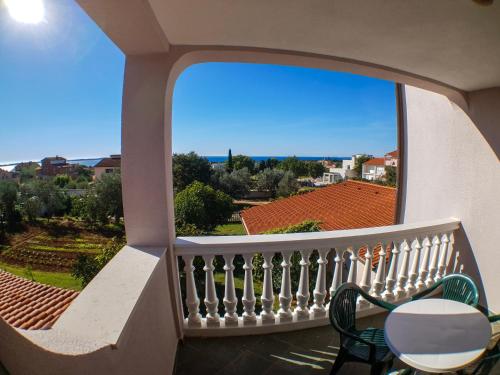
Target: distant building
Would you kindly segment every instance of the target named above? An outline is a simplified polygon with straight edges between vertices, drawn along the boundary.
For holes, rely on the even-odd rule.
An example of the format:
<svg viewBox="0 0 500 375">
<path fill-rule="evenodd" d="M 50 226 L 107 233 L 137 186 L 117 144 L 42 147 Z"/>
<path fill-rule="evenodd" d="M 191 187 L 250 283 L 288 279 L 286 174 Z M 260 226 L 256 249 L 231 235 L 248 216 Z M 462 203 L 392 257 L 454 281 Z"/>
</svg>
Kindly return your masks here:
<svg viewBox="0 0 500 375">
<path fill-rule="evenodd" d="M 1 168 L 0 169 L 0 181 L 17 181 L 18 179 L 18 174 L 12 171 L 8 171 Z"/>
<path fill-rule="evenodd" d="M 53 177 L 57 175 L 63 174 L 75 177 L 80 166 L 77 164 L 69 164 L 65 158 L 60 156 L 53 157 L 47 157 L 41 160 L 41 166 L 37 170 L 37 175 L 40 177 Z"/>
<path fill-rule="evenodd" d="M 120 170 L 121 166 L 121 155 L 112 155 L 108 158 L 104 158 L 98 163 L 94 167 L 94 178 L 96 179 L 100 178 L 103 174 L 112 173 Z"/>
<path fill-rule="evenodd" d="M 385 157 L 385 165 L 388 166 L 398 167 L 399 154 L 398 150 L 395 150 L 395 151 L 385 154 L 384 159 Z"/>
<path fill-rule="evenodd" d="M 17 164 L 14 169 L 15 172 L 20 172 L 24 169 L 31 169 L 31 168 L 35 169 L 40 167 L 40 164 L 36 162 L 30 161 L 28 162 L 22 162 Z"/>
<path fill-rule="evenodd" d="M 364 163 L 362 167 L 362 178 L 369 180 L 378 180 L 384 178 L 386 171 L 386 167 L 397 167 L 398 163 L 399 155 L 397 150 L 386 154 L 382 157 L 374 158 Z"/>
<path fill-rule="evenodd" d="M 342 160 L 342 167 L 338 168 L 333 166 L 329 168 L 329 172 L 325 172 L 323 175 L 323 183 L 326 184 L 336 183 L 345 180 L 346 178 L 350 178 L 357 177 L 354 170 L 356 163 L 357 158 L 363 154 L 355 154 L 350 159 L 346 160 Z"/>
</svg>

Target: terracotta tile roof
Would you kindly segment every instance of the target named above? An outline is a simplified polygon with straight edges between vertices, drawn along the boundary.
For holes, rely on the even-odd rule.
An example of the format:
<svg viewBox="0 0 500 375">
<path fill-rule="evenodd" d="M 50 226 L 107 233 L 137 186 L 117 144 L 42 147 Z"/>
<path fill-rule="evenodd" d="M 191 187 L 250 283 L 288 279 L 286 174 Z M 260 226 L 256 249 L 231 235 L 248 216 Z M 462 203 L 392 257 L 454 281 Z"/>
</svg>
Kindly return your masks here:
<svg viewBox="0 0 500 375">
<path fill-rule="evenodd" d="M 369 160 L 362 164 L 365 165 L 372 165 L 381 166 L 385 165 L 385 158 L 381 157 L 382 158 L 374 158 Z"/>
<path fill-rule="evenodd" d="M 121 166 L 121 158 L 117 158 L 113 157 L 114 158 L 109 157 L 111 158 L 104 158 L 98 163 L 94 166 L 97 167 L 116 168 L 120 168 Z"/>
<path fill-rule="evenodd" d="M 399 153 L 398 150 L 397 150 L 390 152 L 386 154 L 385 155 L 385 156 L 389 156 L 393 158 L 397 158 L 396 159 L 399 157 Z"/>
<path fill-rule="evenodd" d="M 306 220 L 312 220 L 319 221 L 322 230 L 341 230 L 391 225 L 395 224 L 396 198 L 396 189 L 392 188 L 358 181 L 349 181 L 333 185 L 305 194 L 278 200 L 263 206 L 252 207 L 241 212 L 241 216 L 246 229 L 249 234 L 259 234 L 273 229 L 301 223 Z M 377 265 L 380 248 L 380 244 L 373 250 L 373 265 Z M 366 249 L 361 248 L 359 255 L 363 261 Z"/>
<path fill-rule="evenodd" d="M 78 292 L 55 287 L 34 282 L 11 274 L 0 269 L 0 317 L 9 324 L 17 328 L 33 330 L 40 329 L 49 329 L 74 299 L 78 296 Z"/>
</svg>

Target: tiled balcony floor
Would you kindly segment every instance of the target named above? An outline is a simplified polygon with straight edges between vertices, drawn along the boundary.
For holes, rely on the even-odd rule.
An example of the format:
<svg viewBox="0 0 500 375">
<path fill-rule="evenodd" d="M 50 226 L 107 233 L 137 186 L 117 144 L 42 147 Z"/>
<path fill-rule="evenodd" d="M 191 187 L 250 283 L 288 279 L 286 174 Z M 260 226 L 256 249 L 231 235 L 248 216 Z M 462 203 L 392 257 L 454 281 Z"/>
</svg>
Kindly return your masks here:
<svg viewBox="0 0 500 375">
<path fill-rule="evenodd" d="M 329 326 L 285 333 L 265 335 L 206 339 L 200 338 L 186 338 L 184 344 L 179 346 L 175 374 L 179 375 L 198 374 L 236 374 L 240 375 L 249 374 L 253 375 L 264 374 L 268 375 L 287 374 L 329 374 L 339 346 L 339 335 Z M 369 374 L 370 370 L 369 366 L 361 364 L 347 363 L 342 367 L 341 374 Z M 385 314 L 359 320 L 357 325 L 361 328 L 370 326 L 382 328 L 385 318 Z M 493 368 L 479 374 L 493 374 L 500 375 L 500 360 L 495 363 Z M 405 368 L 404 364 L 397 360 L 393 363 L 395 368 Z M 466 374 L 470 374 L 475 367 L 465 370 Z"/>
<path fill-rule="evenodd" d="M 329 326 L 305 330 L 285 333 L 240 337 L 216 338 L 205 339 L 201 338 L 187 338 L 183 345 L 179 346 L 178 352 L 176 374 L 180 375 L 195 374 L 256 374 L 329 374 L 339 346 L 339 335 Z M 369 365 L 346 363 L 342 369 L 342 374 L 369 374 Z M 359 321 L 358 326 L 363 327 L 368 326 L 383 327 L 384 316 L 379 316 L 372 318 L 367 318 Z"/>
</svg>

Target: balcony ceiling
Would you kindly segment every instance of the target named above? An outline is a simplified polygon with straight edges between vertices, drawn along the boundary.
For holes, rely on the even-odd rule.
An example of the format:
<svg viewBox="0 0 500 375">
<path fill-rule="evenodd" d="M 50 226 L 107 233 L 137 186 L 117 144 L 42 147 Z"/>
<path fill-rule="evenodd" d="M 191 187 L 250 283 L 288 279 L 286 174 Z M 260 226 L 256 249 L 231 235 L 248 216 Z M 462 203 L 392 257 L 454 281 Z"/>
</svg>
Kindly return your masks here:
<svg viewBox="0 0 500 375">
<path fill-rule="evenodd" d="M 145 48 L 152 46 L 152 52 L 169 45 L 213 45 L 255 47 L 295 51 L 334 56 L 376 64 L 418 75 L 467 91 L 500 86 L 500 1 L 496 0 L 492 6 L 479 6 L 471 0 L 315 0 L 311 1 L 297 0 L 210 0 L 130 0 L 127 6 L 115 0 L 106 3 L 109 12 L 110 3 L 117 3 L 114 11 L 107 16 L 106 23 L 99 15 L 99 7 L 105 7 L 100 0 L 79 0 L 80 3 L 126 53 L 145 52 Z M 123 36 L 134 31 L 134 39 L 140 39 L 138 35 L 145 32 L 145 24 L 151 24 L 149 40 L 136 47 L 124 42 Z M 123 13 L 139 7 L 143 8 L 140 12 L 135 9 L 132 17 Z M 161 42 L 153 44 L 150 36 L 154 34 Z M 110 17 L 116 19 L 111 28 Z M 121 32 L 121 41 L 116 32 Z"/>
</svg>

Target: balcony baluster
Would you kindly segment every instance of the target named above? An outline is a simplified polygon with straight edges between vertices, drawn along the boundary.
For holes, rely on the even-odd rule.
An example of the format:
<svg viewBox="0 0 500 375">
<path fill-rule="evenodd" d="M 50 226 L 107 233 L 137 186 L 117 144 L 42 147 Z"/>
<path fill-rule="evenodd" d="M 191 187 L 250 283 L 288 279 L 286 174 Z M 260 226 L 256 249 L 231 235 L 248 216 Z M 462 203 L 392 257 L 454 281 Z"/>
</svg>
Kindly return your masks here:
<svg viewBox="0 0 500 375">
<path fill-rule="evenodd" d="M 430 267 L 428 276 L 426 280 L 426 287 L 430 287 L 434 284 L 436 275 L 439 256 L 440 252 L 441 244 L 440 234 L 439 234 L 435 236 L 434 245 L 434 249 Z"/>
<path fill-rule="evenodd" d="M 376 275 L 372 287 L 371 294 L 376 297 L 381 298 L 384 285 L 385 278 L 386 260 L 386 244 L 382 241 L 380 244 L 379 260 L 378 262 Z"/>
<path fill-rule="evenodd" d="M 309 318 L 309 311 L 308 304 L 310 295 L 309 290 L 309 264 L 310 266 L 309 258 L 311 254 L 312 250 L 300 250 L 301 258 L 300 264 L 301 268 L 298 291 L 296 292 L 297 306 L 295 312 L 298 320 L 306 319 Z"/>
<path fill-rule="evenodd" d="M 384 299 L 388 301 L 392 301 L 395 299 L 395 295 L 394 291 L 396 282 L 396 278 L 398 265 L 398 259 L 400 252 L 400 243 L 397 241 L 393 241 L 393 246 L 390 266 L 386 280 L 386 288 L 382 295 Z"/>
<path fill-rule="evenodd" d="M 439 261 L 438 270 L 435 278 L 435 282 L 441 279 L 445 276 L 446 272 L 447 259 L 448 255 L 448 249 L 450 241 L 447 233 L 444 233 L 442 237 L 442 249 Z"/>
<path fill-rule="evenodd" d="M 199 310 L 200 301 L 198 297 L 195 281 L 194 274 L 195 267 L 193 265 L 194 256 L 187 255 L 183 257 L 184 262 L 185 264 L 184 269 L 186 276 L 186 304 L 188 311 L 188 316 L 187 318 L 188 326 L 195 327 L 201 327 L 201 316 Z"/>
<path fill-rule="evenodd" d="M 399 274 L 398 273 L 398 278 L 396 290 L 396 298 L 400 299 L 406 296 L 406 291 L 405 287 L 408 279 L 408 272 L 410 256 L 411 248 L 409 244 L 407 238 L 403 242 L 403 257 Z"/>
<path fill-rule="evenodd" d="M 367 244 L 366 247 L 365 258 L 365 262 L 361 281 L 360 286 L 364 291 L 368 293 L 370 291 L 371 285 L 372 261 L 372 254 L 373 248 L 372 244 Z M 358 301 L 360 307 L 366 307 L 370 304 L 361 296 Z"/>
<path fill-rule="evenodd" d="M 318 252 L 319 256 L 318 261 L 318 270 L 316 280 L 315 288 L 313 293 L 314 297 L 314 304 L 312 308 L 315 317 L 324 316 L 326 312 L 324 303 L 325 301 L 327 292 L 326 287 L 326 266 L 328 262 L 326 258 L 328 253 L 329 253 L 330 249 L 319 249 Z"/>
<path fill-rule="evenodd" d="M 329 290 L 330 294 L 330 299 L 334 294 L 335 292 L 342 283 L 342 276 L 344 261 L 344 252 L 345 250 L 340 248 L 336 248 L 335 251 L 336 255 L 334 259 L 335 264 L 334 268 L 334 272 L 331 285 Z"/>
<path fill-rule="evenodd" d="M 224 267 L 225 273 L 225 293 L 223 301 L 225 308 L 225 313 L 224 318 L 226 326 L 233 326 L 238 325 L 238 316 L 236 312 L 237 300 L 234 281 L 234 270 L 235 268 L 233 264 L 234 255 L 225 255 L 224 257 L 225 263 Z"/>
<path fill-rule="evenodd" d="M 411 268 L 406 288 L 408 295 L 411 295 L 415 293 L 417 289 L 416 286 L 416 281 L 418 277 L 419 266 L 420 262 L 420 256 L 422 247 L 421 244 L 422 243 L 421 238 L 417 237 L 415 240 L 414 245 L 415 249 Z"/>
<path fill-rule="evenodd" d="M 204 268 L 205 274 L 205 297 L 204 301 L 206 308 L 207 312 L 206 319 L 207 326 L 220 326 L 220 317 L 218 313 L 218 305 L 219 301 L 217 297 L 214 278 L 213 272 L 214 268 L 213 263 L 214 255 L 204 255 L 203 257 L 205 264 Z"/>
<path fill-rule="evenodd" d="M 428 236 L 424 238 L 422 243 L 424 247 L 423 255 L 422 260 L 420 266 L 420 273 L 417 282 L 416 287 L 418 292 L 424 290 L 426 286 L 425 281 L 429 272 L 429 268 L 430 252 L 432 244 L 431 240 Z"/>
<path fill-rule="evenodd" d="M 263 262 L 264 278 L 263 293 L 261 297 L 261 301 L 263 310 L 260 315 L 263 324 L 271 324 L 275 322 L 275 316 L 272 310 L 274 299 L 273 289 L 272 272 L 273 266 L 272 261 L 274 254 L 272 253 L 263 253 L 264 263 Z"/>
<path fill-rule="evenodd" d="M 254 292 L 253 275 L 253 268 L 252 261 L 254 255 L 250 254 L 243 255 L 244 260 L 244 264 L 243 268 L 245 272 L 244 279 L 244 288 L 242 300 L 243 307 L 244 311 L 242 316 L 244 325 L 256 325 L 257 319 L 255 312 L 255 308 L 256 300 Z"/>
<path fill-rule="evenodd" d="M 290 269 L 291 265 L 291 258 L 294 252 L 282 252 L 283 260 L 281 264 L 282 268 L 282 277 L 281 288 L 279 296 L 280 308 L 278 314 L 280 318 L 280 322 L 292 321 L 293 315 L 291 309 L 290 309 L 292 298 Z"/>
</svg>

